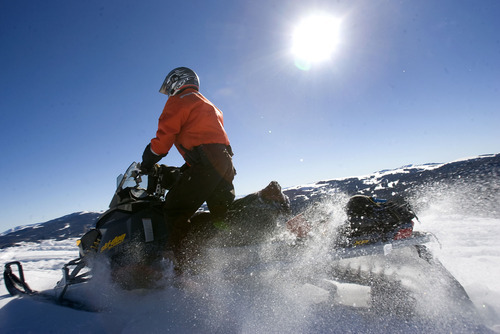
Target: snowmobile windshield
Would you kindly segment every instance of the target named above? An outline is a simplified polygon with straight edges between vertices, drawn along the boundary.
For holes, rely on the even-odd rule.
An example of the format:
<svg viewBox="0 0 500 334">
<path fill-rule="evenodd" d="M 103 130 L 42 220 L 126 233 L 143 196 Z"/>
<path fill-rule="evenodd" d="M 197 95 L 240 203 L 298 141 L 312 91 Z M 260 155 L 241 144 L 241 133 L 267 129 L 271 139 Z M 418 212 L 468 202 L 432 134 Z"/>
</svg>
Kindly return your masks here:
<svg viewBox="0 0 500 334">
<path fill-rule="evenodd" d="M 117 179 L 117 191 L 123 190 L 127 188 L 134 188 L 146 190 L 148 183 L 148 179 L 147 175 L 141 175 L 140 172 L 139 163 L 133 162 L 128 168 L 124 174 L 120 174 Z"/>
<path fill-rule="evenodd" d="M 148 178 L 146 177 L 141 177 L 138 163 L 133 162 L 128 168 L 125 174 L 120 174 L 117 179 L 117 188 L 115 194 L 115 196 L 124 190 L 128 189 L 133 197 L 137 198 L 142 198 L 147 196 L 147 192 Z"/>
</svg>

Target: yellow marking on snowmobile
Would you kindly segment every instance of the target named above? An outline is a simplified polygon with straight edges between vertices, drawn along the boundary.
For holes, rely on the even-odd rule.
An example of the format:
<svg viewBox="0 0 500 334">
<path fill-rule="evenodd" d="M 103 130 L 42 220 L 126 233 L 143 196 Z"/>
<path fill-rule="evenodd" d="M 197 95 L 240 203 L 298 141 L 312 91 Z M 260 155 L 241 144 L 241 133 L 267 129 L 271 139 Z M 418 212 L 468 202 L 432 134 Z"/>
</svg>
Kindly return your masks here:
<svg viewBox="0 0 500 334">
<path fill-rule="evenodd" d="M 77 246 L 80 246 L 81 242 L 81 239 L 78 239 L 76 242 Z"/>
<path fill-rule="evenodd" d="M 354 246 L 362 245 L 370 242 L 368 241 L 370 240 L 358 240 L 354 242 Z"/>
<path fill-rule="evenodd" d="M 101 252 L 108 250 L 120 244 L 124 241 L 126 234 L 123 234 L 119 236 L 116 236 L 113 240 L 109 241 L 101 248 Z"/>
</svg>

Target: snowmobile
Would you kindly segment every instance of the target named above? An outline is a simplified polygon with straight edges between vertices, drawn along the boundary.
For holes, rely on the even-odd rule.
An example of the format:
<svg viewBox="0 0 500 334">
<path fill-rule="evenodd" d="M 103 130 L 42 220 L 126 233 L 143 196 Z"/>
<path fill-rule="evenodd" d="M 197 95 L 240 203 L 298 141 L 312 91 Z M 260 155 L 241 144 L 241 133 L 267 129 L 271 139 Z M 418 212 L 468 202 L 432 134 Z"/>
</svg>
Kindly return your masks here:
<svg viewBox="0 0 500 334">
<path fill-rule="evenodd" d="M 426 246 L 433 238 L 430 233 L 413 231 L 413 220 L 417 217 L 406 202 L 381 201 L 371 197 L 356 195 L 349 200 L 346 207 L 347 218 L 344 224 L 338 227 L 326 254 L 328 264 L 314 280 L 313 285 L 338 298 L 345 284 L 355 284 L 361 291 L 370 289 L 370 296 L 363 303 L 358 300 L 356 304 L 379 309 L 381 304 L 411 311 L 415 301 L 407 292 L 420 285 L 420 290 L 425 290 L 445 277 L 450 294 L 458 295 L 461 300 L 469 300 L 465 291 L 453 277 L 432 255 Z M 95 226 L 78 240 L 79 257 L 63 266 L 63 277 L 55 287 L 55 302 L 83 310 L 86 306 L 64 297 L 70 286 L 88 282 L 92 277 L 95 266 L 104 263 L 109 267 L 113 281 L 125 289 L 162 287 L 156 284 L 161 281 L 166 264 L 175 266 L 175 259 L 168 244 L 169 228 L 165 221 L 162 208 L 166 192 L 182 170 L 162 165 L 156 167 L 154 173 L 142 175 L 139 164 L 134 162 L 117 180 L 117 187 L 107 211 L 102 214 Z M 306 263 L 312 269 L 304 270 L 294 267 L 301 261 L 293 262 L 307 246 L 316 224 L 304 213 L 291 217 L 290 201 L 277 182 L 273 181 L 264 189 L 234 201 L 223 224 L 211 222 L 209 211 L 201 209 L 188 222 L 188 238 L 193 246 L 192 254 L 197 254 L 199 245 L 205 243 L 216 249 L 224 248 L 227 260 L 226 269 L 239 265 L 244 268 L 240 276 L 249 279 L 252 275 L 243 274 L 267 263 L 291 263 L 290 268 L 296 269 L 294 275 L 305 274 L 304 281 L 310 284 L 310 273 L 319 269 L 311 260 Z M 21 264 L 15 261 L 5 264 L 4 277 L 5 285 L 11 295 L 41 295 L 31 289 L 25 280 Z M 269 236 L 285 229 L 297 242 L 279 241 L 266 245 L 273 248 L 269 256 L 255 252 L 255 247 L 269 240 Z M 431 280 L 421 278 L 421 272 L 435 273 Z M 392 294 L 401 302 L 384 302 Z M 218 260 L 222 263 L 224 255 L 217 251 Z M 203 267 L 203 263 L 193 261 L 195 267 Z"/>
<path fill-rule="evenodd" d="M 63 277 L 55 287 L 57 301 L 62 302 L 69 286 L 86 282 L 91 278 L 94 265 L 105 261 L 109 266 L 113 280 L 125 289 L 150 288 L 159 280 L 165 259 L 175 262 L 168 241 L 170 230 L 165 221 L 162 206 L 168 189 L 183 170 L 179 168 L 156 165 L 154 171 L 148 175 L 142 175 L 139 163 L 133 162 L 124 174 L 118 176 L 116 190 L 109 205 L 109 209 L 100 216 L 95 227 L 86 233 L 77 242 L 80 256 L 63 266 Z M 188 221 L 189 236 L 193 242 L 203 239 L 212 239 L 219 234 L 229 236 L 217 239 L 226 246 L 240 246 L 258 242 L 275 227 L 276 216 L 289 212 L 290 206 L 289 199 L 282 192 L 279 184 L 274 181 L 260 191 L 235 200 L 229 209 L 227 222 L 223 224 L 212 224 L 208 210 L 201 209 Z M 5 285 L 11 295 L 37 295 L 38 293 L 30 288 L 25 279 L 22 266 L 18 261 L 5 264 L 4 277 Z M 257 224 L 251 226 L 243 223 L 251 217 L 259 217 Z"/>
</svg>

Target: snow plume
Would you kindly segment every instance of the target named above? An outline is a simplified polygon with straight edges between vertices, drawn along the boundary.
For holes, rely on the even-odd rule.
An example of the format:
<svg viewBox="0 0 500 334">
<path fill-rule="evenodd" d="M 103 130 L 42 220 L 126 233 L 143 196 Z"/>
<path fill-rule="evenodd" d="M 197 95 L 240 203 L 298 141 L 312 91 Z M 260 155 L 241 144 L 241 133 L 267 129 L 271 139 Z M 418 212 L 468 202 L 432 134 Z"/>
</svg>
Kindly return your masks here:
<svg viewBox="0 0 500 334">
<path fill-rule="evenodd" d="M 185 296 L 196 303 L 196 309 L 206 311 L 202 326 L 212 332 L 260 333 L 265 332 L 285 333 L 290 332 L 394 332 L 407 330 L 435 332 L 437 328 L 444 330 L 461 327 L 474 330 L 474 315 L 466 316 L 464 312 L 469 312 L 468 306 L 460 302 L 461 295 L 453 297 L 454 286 L 449 285 L 449 280 L 439 282 L 440 273 L 429 274 L 429 262 L 418 257 L 416 250 L 395 252 L 386 256 L 376 256 L 345 260 L 334 260 L 331 251 L 337 229 L 346 219 L 344 208 L 349 196 L 340 195 L 314 204 L 305 210 L 304 215 L 308 221 L 313 222 L 309 239 L 298 242 L 285 231 L 278 229 L 276 233 L 269 235 L 267 241 L 257 245 L 229 248 L 206 248 L 200 260 L 204 267 L 201 275 L 184 278 L 183 283 Z M 348 278 L 361 284 L 350 284 L 339 281 L 338 277 Z M 457 314 L 461 314 L 461 319 L 456 319 Z M 197 321 L 202 319 L 198 314 Z M 387 330 L 388 322 L 391 327 Z M 285 248 L 283 242 L 288 243 Z"/>
<path fill-rule="evenodd" d="M 322 197 L 319 201 L 313 202 L 305 208 L 302 214 L 306 221 L 312 226 L 308 236 L 312 240 L 309 240 L 308 245 L 312 247 L 311 252 L 320 252 L 320 250 L 313 247 L 319 247 L 331 249 L 333 240 L 337 237 L 337 228 L 346 221 L 347 217 L 345 211 L 345 207 L 349 199 L 348 194 L 337 192 L 328 196 Z"/>
<path fill-rule="evenodd" d="M 444 183 L 433 183 L 419 189 L 411 201 L 416 208 L 421 223 L 416 225 L 416 229 L 434 233 L 439 241 L 430 247 L 434 254 L 465 289 L 473 303 L 483 322 L 496 331 L 500 333 L 500 286 L 497 282 L 500 275 L 500 250 L 497 237 L 500 233 L 500 184 L 498 174 L 494 169 L 490 174 L 483 177 L 456 178 L 454 182 Z M 446 301 L 440 301 L 439 295 L 442 291 L 436 290 L 434 286 L 429 286 L 429 293 L 438 297 L 427 301 L 429 309 L 445 307 Z"/>
<path fill-rule="evenodd" d="M 424 211 L 429 212 L 435 211 L 444 214 L 460 214 L 468 216 L 474 216 L 500 218 L 500 176 L 495 168 L 485 174 L 471 174 L 464 177 L 457 175 L 454 179 L 446 181 L 428 183 L 418 187 L 412 191 L 411 200 L 415 208 L 420 212 Z"/>
<path fill-rule="evenodd" d="M 198 315 L 197 320 L 203 322 L 203 328 L 208 332 L 251 333 L 259 333 L 274 332 L 279 333 L 320 331 L 324 329 L 330 331 L 328 322 L 318 321 L 316 314 L 318 305 L 327 302 L 330 297 L 328 291 L 308 283 L 328 277 L 326 270 L 328 259 L 328 250 L 335 224 L 340 223 L 343 202 L 325 201 L 310 208 L 304 213 L 310 222 L 320 221 L 312 227 L 312 239 L 299 244 L 284 227 L 285 219 L 277 222 L 277 230 L 267 236 L 267 240 L 257 245 L 250 245 L 242 247 L 216 248 L 205 247 L 196 267 L 202 272 L 191 277 L 184 277 L 181 282 L 186 299 L 196 302 L 196 309 L 203 310 L 203 316 Z"/>
</svg>

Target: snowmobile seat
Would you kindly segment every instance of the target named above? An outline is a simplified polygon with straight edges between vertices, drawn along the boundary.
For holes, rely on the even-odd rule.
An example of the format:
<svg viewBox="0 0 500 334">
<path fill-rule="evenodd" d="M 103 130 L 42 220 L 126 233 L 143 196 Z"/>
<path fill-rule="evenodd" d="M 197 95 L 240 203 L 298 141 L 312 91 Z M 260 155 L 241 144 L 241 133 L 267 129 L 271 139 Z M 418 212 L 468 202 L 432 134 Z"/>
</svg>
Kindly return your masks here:
<svg viewBox="0 0 500 334">
<path fill-rule="evenodd" d="M 350 198 L 346 206 L 347 222 L 339 228 L 339 238 L 341 246 L 354 246 L 369 243 L 400 239 L 411 236 L 413 229 L 413 223 L 412 219 L 417 217 L 414 213 L 407 202 L 396 198 L 392 200 L 377 200 L 373 197 L 362 195 L 355 195 Z"/>
</svg>

